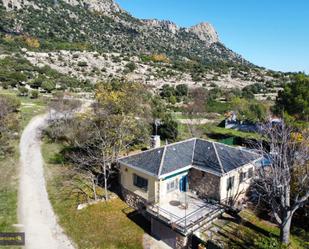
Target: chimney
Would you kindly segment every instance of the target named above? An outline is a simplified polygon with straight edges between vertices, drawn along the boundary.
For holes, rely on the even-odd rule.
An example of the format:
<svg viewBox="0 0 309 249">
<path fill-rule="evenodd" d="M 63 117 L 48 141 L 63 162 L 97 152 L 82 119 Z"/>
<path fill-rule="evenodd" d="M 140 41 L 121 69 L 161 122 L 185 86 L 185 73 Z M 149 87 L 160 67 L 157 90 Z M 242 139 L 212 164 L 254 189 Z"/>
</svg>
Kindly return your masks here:
<svg viewBox="0 0 309 249">
<path fill-rule="evenodd" d="M 159 148 L 161 146 L 161 142 L 160 137 L 159 135 L 153 135 L 155 136 L 151 136 L 151 148 Z"/>
</svg>

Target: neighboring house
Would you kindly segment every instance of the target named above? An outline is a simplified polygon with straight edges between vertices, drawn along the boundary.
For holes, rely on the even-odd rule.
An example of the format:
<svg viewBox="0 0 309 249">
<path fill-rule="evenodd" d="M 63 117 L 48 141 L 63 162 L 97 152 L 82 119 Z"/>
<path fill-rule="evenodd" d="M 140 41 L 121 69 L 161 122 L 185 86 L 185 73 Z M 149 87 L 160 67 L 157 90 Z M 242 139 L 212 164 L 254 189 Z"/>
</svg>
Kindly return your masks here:
<svg viewBox="0 0 309 249">
<path fill-rule="evenodd" d="M 122 191 L 125 201 L 131 206 L 143 212 L 151 221 L 151 230 L 153 235 L 162 240 L 174 248 L 185 248 L 192 233 L 197 233 L 201 227 L 224 212 L 224 206 L 230 203 L 230 201 L 246 191 L 254 174 L 256 161 L 261 159 L 258 154 L 242 148 L 237 148 L 214 142 L 194 138 L 180 142 L 153 149 L 119 159 Z"/>
<path fill-rule="evenodd" d="M 257 124 L 253 124 L 249 122 L 243 121 L 239 121 L 237 118 L 237 114 L 233 111 L 232 111 L 225 114 L 226 118 L 224 122 L 224 128 L 228 129 L 232 129 L 241 131 L 246 132 L 259 132 L 261 127 Z"/>
</svg>

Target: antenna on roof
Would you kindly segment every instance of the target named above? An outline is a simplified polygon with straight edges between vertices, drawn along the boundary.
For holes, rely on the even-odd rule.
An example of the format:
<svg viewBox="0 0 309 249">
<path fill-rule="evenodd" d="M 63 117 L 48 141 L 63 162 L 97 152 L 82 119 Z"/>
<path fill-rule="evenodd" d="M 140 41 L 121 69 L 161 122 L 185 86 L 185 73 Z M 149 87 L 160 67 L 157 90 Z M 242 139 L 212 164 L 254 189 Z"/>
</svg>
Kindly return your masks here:
<svg viewBox="0 0 309 249">
<path fill-rule="evenodd" d="M 155 124 L 155 136 L 159 135 L 158 134 L 158 128 L 162 123 L 160 119 L 155 119 L 154 126 Z"/>
</svg>

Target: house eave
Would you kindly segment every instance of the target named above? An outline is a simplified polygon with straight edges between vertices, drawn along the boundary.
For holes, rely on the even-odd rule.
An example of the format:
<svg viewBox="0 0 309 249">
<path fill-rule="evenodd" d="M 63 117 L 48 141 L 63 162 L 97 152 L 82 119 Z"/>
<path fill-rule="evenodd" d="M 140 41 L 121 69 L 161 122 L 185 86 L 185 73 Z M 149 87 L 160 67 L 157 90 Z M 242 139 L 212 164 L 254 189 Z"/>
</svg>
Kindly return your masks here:
<svg viewBox="0 0 309 249">
<path fill-rule="evenodd" d="M 178 169 L 165 174 L 159 176 L 159 179 L 163 179 L 172 175 L 183 172 L 184 171 L 191 169 L 193 166 L 191 165 L 187 165 L 189 166 L 182 167 Z"/>
<path fill-rule="evenodd" d="M 130 164 L 125 163 L 121 161 L 118 161 L 120 165 L 124 165 L 123 166 L 131 168 L 137 171 L 141 172 L 145 174 L 153 177 L 158 178 L 158 175 L 155 174 L 142 169 L 134 166 Z"/>
<path fill-rule="evenodd" d="M 220 177 L 224 175 L 225 174 L 220 173 L 210 169 L 208 169 L 194 165 L 192 167 L 197 170 L 199 170 L 203 172 L 212 174 Z"/>
<path fill-rule="evenodd" d="M 261 159 L 262 158 L 258 158 L 258 159 L 251 161 L 247 163 L 232 170 L 225 172 L 227 173 L 222 174 L 222 176 L 228 175 L 232 173 L 237 172 L 244 168 L 245 167 L 250 166 L 248 165 L 252 165 L 254 167 L 256 166 L 254 165 L 257 161 Z"/>
</svg>

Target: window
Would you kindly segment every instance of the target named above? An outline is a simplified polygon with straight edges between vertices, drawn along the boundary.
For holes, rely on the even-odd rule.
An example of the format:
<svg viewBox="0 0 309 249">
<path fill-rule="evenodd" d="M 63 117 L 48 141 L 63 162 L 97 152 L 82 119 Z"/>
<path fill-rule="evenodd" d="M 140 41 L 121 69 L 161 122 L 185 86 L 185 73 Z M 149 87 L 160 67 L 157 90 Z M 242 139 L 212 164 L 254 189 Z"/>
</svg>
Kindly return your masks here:
<svg viewBox="0 0 309 249">
<path fill-rule="evenodd" d="M 133 174 L 133 182 L 134 186 L 138 187 L 146 191 L 147 191 L 148 187 L 148 180 L 135 174 Z"/>
<path fill-rule="evenodd" d="M 227 190 L 231 190 L 233 188 L 234 184 L 234 176 L 230 177 L 227 179 Z"/>
<path fill-rule="evenodd" d="M 178 180 L 177 179 L 167 182 L 167 186 L 166 184 L 167 188 L 167 192 L 170 192 L 177 189 L 178 184 Z"/>
<path fill-rule="evenodd" d="M 246 180 L 247 178 L 247 172 L 241 172 L 240 175 L 240 182 L 242 182 Z"/>
<path fill-rule="evenodd" d="M 253 177 L 253 168 L 250 168 L 248 172 L 248 177 L 251 178 Z"/>
</svg>

